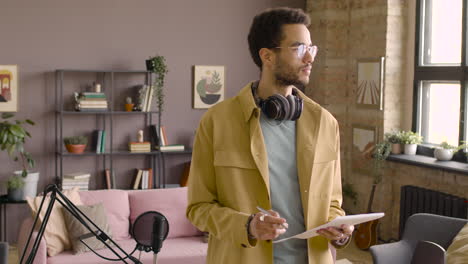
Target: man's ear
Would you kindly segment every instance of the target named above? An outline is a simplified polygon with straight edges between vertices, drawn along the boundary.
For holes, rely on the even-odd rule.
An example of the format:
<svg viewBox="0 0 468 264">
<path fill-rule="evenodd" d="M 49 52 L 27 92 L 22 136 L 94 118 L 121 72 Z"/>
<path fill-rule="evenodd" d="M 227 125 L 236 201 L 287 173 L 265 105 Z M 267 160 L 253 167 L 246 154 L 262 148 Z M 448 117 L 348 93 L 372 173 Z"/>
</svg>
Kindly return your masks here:
<svg viewBox="0 0 468 264">
<path fill-rule="evenodd" d="M 270 49 L 266 48 L 262 48 L 259 50 L 259 54 L 261 61 L 262 59 L 262 64 L 265 66 L 269 66 L 273 64 L 275 60 L 275 53 Z"/>
</svg>

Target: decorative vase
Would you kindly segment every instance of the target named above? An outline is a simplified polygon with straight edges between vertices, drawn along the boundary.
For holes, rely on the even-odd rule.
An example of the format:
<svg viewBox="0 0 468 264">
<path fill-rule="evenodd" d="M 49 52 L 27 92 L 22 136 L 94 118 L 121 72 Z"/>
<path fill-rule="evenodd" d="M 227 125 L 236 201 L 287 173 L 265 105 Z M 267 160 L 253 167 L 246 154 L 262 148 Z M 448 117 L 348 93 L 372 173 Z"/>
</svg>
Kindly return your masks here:
<svg viewBox="0 0 468 264">
<path fill-rule="evenodd" d="M 19 201 L 24 200 L 23 189 L 21 188 L 17 189 L 8 189 L 7 192 L 7 196 L 8 200 L 13 201 Z"/>
<path fill-rule="evenodd" d="M 397 143 L 398 144 L 394 143 L 391 146 L 391 154 L 401 154 L 402 151 L 401 144 Z"/>
<path fill-rule="evenodd" d="M 434 151 L 434 156 L 437 160 L 442 161 L 448 161 L 452 159 L 453 157 L 453 150 L 449 149 L 436 148 Z"/>
<path fill-rule="evenodd" d="M 404 147 L 404 154 L 409 155 L 415 155 L 417 150 L 417 144 L 405 144 Z"/>
<path fill-rule="evenodd" d="M 134 104 L 125 104 L 125 110 L 128 112 L 132 112 L 133 110 Z"/>
<path fill-rule="evenodd" d="M 25 197 L 29 197 L 33 198 L 36 197 L 37 193 L 37 186 L 39 179 L 39 172 L 28 172 L 27 176 L 23 179 L 25 184 L 21 190 L 22 190 L 23 196 L 20 200 L 24 200 Z M 22 171 L 15 171 L 14 174 L 21 177 L 22 173 Z"/>
<path fill-rule="evenodd" d="M 83 153 L 86 147 L 86 145 L 85 144 L 81 144 L 77 145 L 67 144 L 66 147 L 67 151 L 74 154 L 79 154 Z"/>
<path fill-rule="evenodd" d="M 146 60 L 146 65 L 147 71 L 153 72 L 154 70 L 153 63 L 152 65 L 152 60 Z"/>
</svg>

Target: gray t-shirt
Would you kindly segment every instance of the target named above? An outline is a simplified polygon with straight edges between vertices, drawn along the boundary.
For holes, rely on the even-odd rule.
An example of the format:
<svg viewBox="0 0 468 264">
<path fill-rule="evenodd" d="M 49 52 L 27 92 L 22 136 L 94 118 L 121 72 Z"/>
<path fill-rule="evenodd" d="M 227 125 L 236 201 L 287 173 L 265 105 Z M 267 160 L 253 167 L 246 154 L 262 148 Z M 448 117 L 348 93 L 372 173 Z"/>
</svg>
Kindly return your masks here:
<svg viewBox="0 0 468 264">
<path fill-rule="evenodd" d="M 268 118 L 262 112 L 260 122 L 268 156 L 269 175 L 272 209 L 278 212 L 280 216 L 286 219 L 289 226 L 285 234 L 279 237 L 288 237 L 305 231 L 304 219 L 296 163 L 296 121 L 278 121 Z M 292 239 L 281 243 L 277 243 L 273 244 L 274 264 L 304 264 L 308 263 L 307 246 L 307 240 L 299 239 Z"/>
</svg>

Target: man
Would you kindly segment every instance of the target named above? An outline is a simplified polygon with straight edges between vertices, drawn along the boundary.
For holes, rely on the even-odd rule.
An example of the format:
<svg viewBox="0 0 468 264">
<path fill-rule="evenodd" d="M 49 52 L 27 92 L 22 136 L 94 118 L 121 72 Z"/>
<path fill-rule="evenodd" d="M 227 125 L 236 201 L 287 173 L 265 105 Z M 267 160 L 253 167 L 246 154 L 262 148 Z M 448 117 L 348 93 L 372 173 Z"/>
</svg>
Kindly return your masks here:
<svg viewBox="0 0 468 264">
<path fill-rule="evenodd" d="M 261 79 L 244 87 L 236 97 L 224 101 L 210 108 L 200 122 L 195 141 L 190 172 L 187 216 L 190 221 L 201 230 L 209 232 L 209 242 L 207 262 L 216 264 L 263 263 L 333 263 L 329 248 L 329 242 L 339 248 L 347 243 L 354 227 L 349 225 L 320 231 L 320 235 L 307 240 L 292 239 L 279 243 L 271 243 L 278 237 L 288 237 L 328 222 L 345 213 L 341 208 L 340 144 L 338 124 L 332 115 L 301 93 L 296 87 L 303 87 L 308 83 L 313 61 L 317 52 L 317 47 L 313 46 L 308 29 L 309 18 L 301 9 L 278 8 L 265 11 L 254 18 L 248 38 L 249 46 L 254 61 L 261 69 Z M 268 215 L 258 211 L 257 206 L 268 209 Z"/>
</svg>

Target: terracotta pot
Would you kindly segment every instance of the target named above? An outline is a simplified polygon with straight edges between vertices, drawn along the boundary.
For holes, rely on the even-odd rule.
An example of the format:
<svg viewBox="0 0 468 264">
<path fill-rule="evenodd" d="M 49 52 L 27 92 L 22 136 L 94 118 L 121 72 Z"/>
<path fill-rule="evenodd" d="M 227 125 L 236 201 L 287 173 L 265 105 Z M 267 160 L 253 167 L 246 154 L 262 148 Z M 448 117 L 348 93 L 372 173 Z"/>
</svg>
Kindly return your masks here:
<svg viewBox="0 0 468 264">
<path fill-rule="evenodd" d="M 74 145 L 68 144 L 67 143 L 66 148 L 68 151 L 69 152 L 75 154 L 80 154 L 84 152 L 86 145 L 82 144 L 78 145 Z"/>
<path fill-rule="evenodd" d="M 132 112 L 134 105 L 135 104 L 125 104 L 125 110 L 128 112 Z"/>
<path fill-rule="evenodd" d="M 402 150 L 401 144 L 391 144 L 391 153 L 394 154 L 401 154 Z"/>
</svg>

